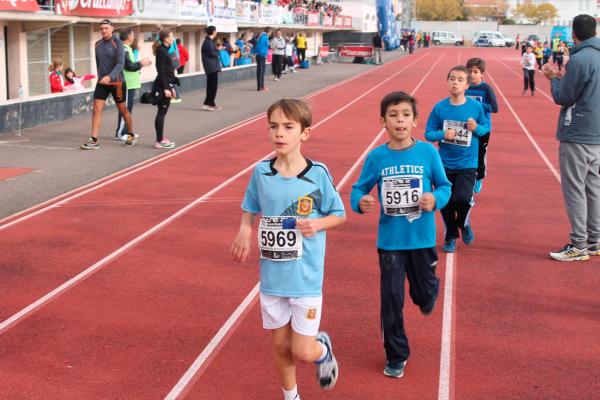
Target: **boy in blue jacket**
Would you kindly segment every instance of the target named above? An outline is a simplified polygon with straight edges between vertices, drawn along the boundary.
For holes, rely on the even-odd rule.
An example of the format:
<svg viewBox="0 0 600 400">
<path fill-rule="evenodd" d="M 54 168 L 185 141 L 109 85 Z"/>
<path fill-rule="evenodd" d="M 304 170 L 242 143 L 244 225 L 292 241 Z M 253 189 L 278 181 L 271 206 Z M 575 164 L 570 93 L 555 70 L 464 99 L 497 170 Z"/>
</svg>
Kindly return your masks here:
<svg viewBox="0 0 600 400">
<path fill-rule="evenodd" d="M 435 105 L 428 119 L 425 135 L 426 139 L 432 142 L 436 140 L 439 144 L 439 152 L 448 178 L 452 184 L 452 194 L 448 203 L 441 211 L 446 229 L 443 251 L 451 253 L 455 250 L 460 228 L 463 242 L 468 245 L 474 241 L 474 234 L 469 219 L 470 210 L 474 203 L 473 197 L 478 161 L 479 138 L 489 132 L 488 120 L 480 103 L 470 98 L 466 97 L 465 93 L 471 82 L 471 76 L 467 68 L 463 66 L 456 66 L 450 70 L 447 79 L 450 96 Z"/>
<path fill-rule="evenodd" d="M 405 275 L 410 283 L 410 295 L 414 303 L 418 305 L 425 316 L 433 311 L 439 288 L 439 280 L 434 272 L 437 261 L 435 216 L 433 211 L 445 206 L 450 196 L 450 183 L 446 178 L 440 156 L 432 145 L 415 139 L 411 134 L 417 123 L 416 99 L 403 92 L 392 92 L 383 98 L 380 107 L 380 121 L 389 134 L 390 141 L 376 148 L 367 155 L 358 183 L 354 183 L 351 195 L 351 209 L 360 214 L 372 211 L 375 207 L 375 198 L 370 195 L 372 188 L 377 185 L 380 213 L 377 244 L 381 274 L 381 316 L 386 362 L 383 373 L 387 376 L 398 378 L 403 377 L 405 365 L 410 353 L 408 341 L 404 328 L 403 313 Z"/>
</svg>

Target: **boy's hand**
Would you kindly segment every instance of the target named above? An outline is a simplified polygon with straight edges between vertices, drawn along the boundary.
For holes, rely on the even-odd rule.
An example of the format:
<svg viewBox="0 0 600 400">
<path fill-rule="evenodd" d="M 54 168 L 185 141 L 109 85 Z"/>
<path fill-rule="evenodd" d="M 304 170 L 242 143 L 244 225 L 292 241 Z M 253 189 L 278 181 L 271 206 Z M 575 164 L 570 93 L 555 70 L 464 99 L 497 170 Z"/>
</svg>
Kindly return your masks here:
<svg viewBox="0 0 600 400">
<path fill-rule="evenodd" d="M 365 213 L 372 211 L 375 206 L 375 199 L 370 195 L 365 195 L 360 199 L 359 203 L 359 207 L 362 212 Z"/>
<path fill-rule="evenodd" d="M 296 228 L 299 229 L 303 236 L 310 237 L 316 235 L 320 228 L 320 224 L 318 219 L 300 219 L 296 221 Z"/>
<path fill-rule="evenodd" d="M 250 249 L 251 241 L 251 228 L 246 227 L 242 226 L 239 231 L 231 247 L 230 252 L 233 256 L 235 261 L 242 263 L 246 260 Z"/>
<path fill-rule="evenodd" d="M 478 124 L 477 123 L 473 118 L 469 118 L 467 122 L 467 128 L 468 130 L 473 131 L 477 128 Z"/>
<path fill-rule="evenodd" d="M 444 135 L 444 139 L 448 140 L 452 140 L 453 139 L 456 137 L 456 132 L 454 129 L 450 128 L 446 130 Z"/>
<path fill-rule="evenodd" d="M 435 207 L 436 202 L 435 198 L 432 193 L 424 193 L 421 198 L 419 202 L 420 208 L 424 211 L 433 211 Z"/>
<path fill-rule="evenodd" d="M 111 77 L 107 75 L 108 76 L 104 76 L 99 82 L 100 84 L 104 84 L 106 85 L 110 83 L 111 81 Z"/>
</svg>

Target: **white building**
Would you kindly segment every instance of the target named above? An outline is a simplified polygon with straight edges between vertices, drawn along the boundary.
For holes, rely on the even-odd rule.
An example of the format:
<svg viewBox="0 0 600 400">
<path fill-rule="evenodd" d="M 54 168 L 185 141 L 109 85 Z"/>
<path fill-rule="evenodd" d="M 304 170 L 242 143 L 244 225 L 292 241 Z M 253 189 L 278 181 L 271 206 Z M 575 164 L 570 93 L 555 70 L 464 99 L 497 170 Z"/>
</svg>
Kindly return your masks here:
<svg viewBox="0 0 600 400">
<path fill-rule="evenodd" d="M 598 16 L 598 0 L 533 0 L 535 4 L 549 3 L 555 6 L 558 10 L 558 18 L 551 24 L 558 25 L 571 25 L 573 18 L 580 14 L 588 14 L 594 16 Z M 508 0 L 507 2 L 509 6 L 508 16 L 512 17 L 512 12 L 517 5 L 523 2 L 523 0 Z M 526 22 L 524 21 L 518 20 L 517 22 Z"/>
<path fill-rule="evenodd" d="M 367 33 L 368 32 L 377 32 L 377 14 L 375 0 L 341 0 L 340 4 L 341 4 L 344 14 L 352 17 L 353 27 L 352 25 L 353 30 Z"/>
</svg>

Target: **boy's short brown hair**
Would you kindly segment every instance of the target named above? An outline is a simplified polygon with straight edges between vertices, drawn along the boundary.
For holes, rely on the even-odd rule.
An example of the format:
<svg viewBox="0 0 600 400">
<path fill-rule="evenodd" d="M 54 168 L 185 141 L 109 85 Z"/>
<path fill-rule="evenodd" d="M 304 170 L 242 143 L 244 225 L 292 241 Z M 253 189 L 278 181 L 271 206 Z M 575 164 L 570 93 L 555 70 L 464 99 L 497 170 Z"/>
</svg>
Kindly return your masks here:
<svg viewBox="0 0 600 400">
<path fill-rule="evenodd" d="M 477 68 L 478 69 L 483 73 L 485 72 L 486 67 L 486 63 L 483 59 L 479 58 L 471 58 L 467 61 L 466 65 L 467 69 Z"/>
<path fill-rule="evenodd" d="M 410 104 L 413 112 L 413 117 L 416 118 L 417 116 L 417 111 L 416 102 L 415 98 L 404 92 L 400 91 L 396 91 L 387 94 L 381 101 L 380 106 L 380 115 L 383 119 L 386 116 L 387 110 L 390 106 L 399 104 L 404 102 Z"/>
<path fill-rule="evenodd" d="M 467 79 L 467 83 L 471 84 L 471 76 L 469 71 L 466 66 L 461 65 L 459 65 L 454 67 L 448 72 L 447 79 L 447 81 L 450 77 L 450 75 L 453 71 L 457 71 L 462 72 L 466 75 Z"/>
<path fill-rule="evenodd" d="M 309 106 L 305 101 L 296 99 L 281 99 L 270 106 L 267 112 L 267 116 L 269 121 L 273 112 L 277 109 L 280 109 L 287 118 L 296 122 L 300 123 L 302 131 L 312 125 L 312 112 Z"/>
</svg>

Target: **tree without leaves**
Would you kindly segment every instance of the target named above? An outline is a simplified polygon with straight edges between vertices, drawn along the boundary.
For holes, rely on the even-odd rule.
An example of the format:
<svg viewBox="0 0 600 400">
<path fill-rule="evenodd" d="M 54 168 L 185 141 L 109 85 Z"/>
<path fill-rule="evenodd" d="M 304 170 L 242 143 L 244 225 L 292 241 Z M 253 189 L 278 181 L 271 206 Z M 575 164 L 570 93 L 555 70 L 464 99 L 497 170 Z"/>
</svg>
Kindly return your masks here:
<svg viewBox="0 0 600 400">
<path fill-rule="evenodd" d="M 416 5 L 416 12 L 417 18 L 421 20 L 440 21 L 460 20 L 464 18 L 464 15 L 460 0 L 417 0 Z"/>
</svg>

